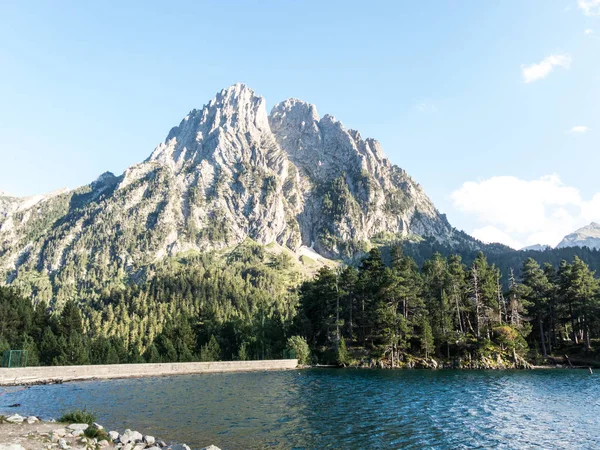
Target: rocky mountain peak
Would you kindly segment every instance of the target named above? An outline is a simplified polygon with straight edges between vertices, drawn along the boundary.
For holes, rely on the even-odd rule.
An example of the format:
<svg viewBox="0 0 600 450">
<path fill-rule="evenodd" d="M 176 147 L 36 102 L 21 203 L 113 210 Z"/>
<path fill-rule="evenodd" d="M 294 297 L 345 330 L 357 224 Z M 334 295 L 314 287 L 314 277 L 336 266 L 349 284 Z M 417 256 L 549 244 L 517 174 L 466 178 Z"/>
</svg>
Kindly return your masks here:
<svg viewBox="0 0 600 450">
<path fill-rule="evenodd" d="M 219 92 L 203 108 L 190 111 L 156 148 L 148 159 L 127 169 L 120 177 L 107 172 L 88 185 L 71 191 L 28 199 L 0 198 L 0 279 L 13 280 L 30 270 L 43 271 L 58 277 L 66 266 L 82 280 L 100 270 L 105 280 L 132 276 L 168 256 L 190 251 L 201 252 L 235 246 L 249 238 L 262 245 L 276 244 L 295 252 L 308 248 L 325 257 L 350 259 L 369 249 L 373 237 L 432 236 L 447 243 L 453 238 L 452 229 L 420 187 L 401 169 L 389 162 L 377 141 L 363 138 L 358 131 L 348 129 L 330 114 L 320 117 L 315 106 L 297 99 L 289 99 L 277 104 L 267 116 L 265 100 L 244 84 L 236 84 Z"/>
<path fill-rule="evenodd" d="M 193 164 L 212 158 L 214 153 L 225 149 L 236 151 L 245 145 L 239 139 L 245 137 L 249 140 L 261 140 L 262 135 L 269 132 L 269 127 L 265 100 L 244 84 L 238 83 L 218 93 L 209 103 L 199 110 L 194 109 L 185 117 L 177 127 L 172 128 L 164 142 L 158 145 L 147 161 L 159 162 L 178 171 L 184 166 L 186 162 Z M 224 160 L 228 159 L 225 155 Z"/>
<path fill-rule="evenodd" d="M 592 221 L 591 223 L 564 237 L 562 241 L 558 244 L 557 248 L 568 247 L 573 247 L 577 246 L 582 247 L 586 246 L 592 248 L 600 249 L 600 224 Z"/>
</svg>

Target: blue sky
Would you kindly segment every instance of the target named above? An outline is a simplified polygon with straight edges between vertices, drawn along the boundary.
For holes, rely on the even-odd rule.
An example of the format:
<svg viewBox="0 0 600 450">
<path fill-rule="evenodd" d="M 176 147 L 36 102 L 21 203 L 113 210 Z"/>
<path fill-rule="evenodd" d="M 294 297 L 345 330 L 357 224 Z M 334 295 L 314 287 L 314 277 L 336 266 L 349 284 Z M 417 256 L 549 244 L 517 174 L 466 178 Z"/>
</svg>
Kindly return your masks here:
<svg viewBox="0 0 600 450">
<path fill-rule="evenodd" d="M 30 195 L 88 183 L 107 169 L 119 174 L 128 166 L 144 159 L 189 110 L 203 106 L 219 90 L 236 82 L 245 82 L 267 100 L 269 106 L 293 96 L 316 104 L 320 114 L 331 113 L 346 125 L 380 141 L 390 160 L 410 172 L 455 226 L 486 240 L 498 240 L 517 247 L 538 242 L 554 244 L 569 230 L 600 218 L 599 172 L 600 159 L 600 0 L 546 0 L 460 1 L 424 0 L 383 2 L 328 1 L 180 2 L 169 6 L 164 2 L 0 2 L 0 189 L 16 195 Z"/>
</svg>

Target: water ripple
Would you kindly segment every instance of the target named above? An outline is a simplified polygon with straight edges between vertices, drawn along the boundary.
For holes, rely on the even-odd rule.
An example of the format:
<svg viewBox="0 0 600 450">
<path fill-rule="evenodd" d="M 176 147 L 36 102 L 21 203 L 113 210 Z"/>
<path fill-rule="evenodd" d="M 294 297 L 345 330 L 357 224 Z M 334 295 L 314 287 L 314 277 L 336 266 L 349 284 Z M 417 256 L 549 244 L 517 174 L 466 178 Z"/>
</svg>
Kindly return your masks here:
<svg viewBox="0 0 600 450">
<path fill-rule="evenodd" d="M 196 449 L 212 443 L 224 449 L 309 449 L 320 448 L 343 449 L 363 448 L 442 449 L 531 449 L 552 448 L 579 449 L 598 448 L 600 423 L 600 390 L 598 378 L 583 371 L 563 371 L 505 372 L 326 370 L 202 375 L 88 382 L 34 387 L 24 391 L 9 390 L 1 399 L 0 410 L 8 404 L 21 403 L 19 414 L 34 413 L 52 417 L 71 409 L 84 406 L 99 413 L 100 422 L 117 429 L 131 428 L 169 440 L 184 441 Z"/>
</svg>

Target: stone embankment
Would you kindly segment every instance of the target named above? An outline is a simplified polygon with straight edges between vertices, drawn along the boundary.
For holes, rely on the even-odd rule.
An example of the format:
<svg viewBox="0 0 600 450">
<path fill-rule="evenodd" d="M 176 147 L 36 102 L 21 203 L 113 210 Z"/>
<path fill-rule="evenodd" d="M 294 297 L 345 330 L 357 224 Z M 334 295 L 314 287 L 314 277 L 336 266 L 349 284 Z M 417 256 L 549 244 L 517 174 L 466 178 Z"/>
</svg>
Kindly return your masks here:
<svg viewBox="0 0 600 450">
<path fill-rule="evenodd" d="M 253 371 L 284 370 L 296 369 L 298 363 L 297 359 L 283 359 L 281 360 L 244 361 L 208 362 L 145 364 L 91 365 L 81 366 L 58 366 L 15 368 L 0 368 L 0 385 L 16 385 L 58 383 L 68 381 L 79 381 L 97 379 L 124 378 L 179 375 L 188 374 Z"/>
<path fill-rule="evenodd" d="M 55 422 L 41 422 L 36 416 L 24 417 L 17 414 L 7 417 L 0 416 L 0 450 L 192 450 L 185 444 L 168 444 L 151 436 L 127 429 L 122 434 L 115 431 L 106 432 L 102 426 L 96 423 L 91 425 L 85 424 L 63 424 Z M 200 450 L 220 450 L 217 446 L 211 445 Z"/>
</svg>

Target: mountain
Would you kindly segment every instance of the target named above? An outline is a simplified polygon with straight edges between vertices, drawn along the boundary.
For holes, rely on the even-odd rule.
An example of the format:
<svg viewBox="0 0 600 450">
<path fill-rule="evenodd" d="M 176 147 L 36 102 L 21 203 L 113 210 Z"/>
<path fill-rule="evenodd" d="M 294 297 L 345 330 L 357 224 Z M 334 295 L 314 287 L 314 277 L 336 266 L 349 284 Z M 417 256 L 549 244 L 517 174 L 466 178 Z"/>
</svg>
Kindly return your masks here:
<svg viewBox="0 0 600 450">
<path fill-rule="evenodd" d="M 535 251 L 544 251 L 552 248 L 552 247 L 548 245 L 538 244 L 533 244 L 535 245 L 530 245 L 522 248 L 519 250 L 524 251 L 530 251 L 528 250 Z"/>
<path fill-rule="evenodd" d="M 73 190 L 61 190 L 49 195 L 27 198 L 0 196 L 0 280 L 25 286 L 28 293 L 41 298 L 50 297 L 59 302 L 137 280 L 147 275 L 153 264 L 179 254 L 231 248 L 249 238 L 262 245 L 277 245 L 300 254 L 307 249 L 328 258 L 351 258 L 369 248 L 371 239 L 392 239 L 426 236 L 449 245 L 465 236 L 455 232 L 417 183 L 403 170 L 389 162 L 377 140 L 363 138 L 330 115 L 319 116 L 315 106 L 294 98 L 277 104 L 268 115 L 265 100 L 241 83 L 219 92 L 203 109 L 191 111 L 154 150 L 148 159 L 129 168 L 120 177 L 107 172 L 90 184 Z"/>
<path fill-rule="evenodd" d="M 594 249 L 600 249 L 600 224 L 593 222 L 564 237 L 562 241 L 558 244 L 557 248 L 572 247 L 588 247 Z"/>
</svg>

